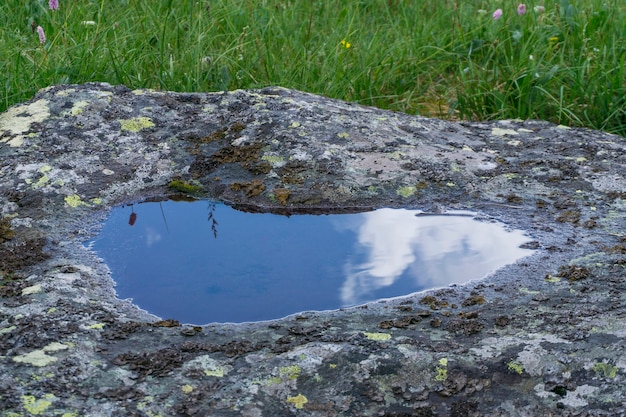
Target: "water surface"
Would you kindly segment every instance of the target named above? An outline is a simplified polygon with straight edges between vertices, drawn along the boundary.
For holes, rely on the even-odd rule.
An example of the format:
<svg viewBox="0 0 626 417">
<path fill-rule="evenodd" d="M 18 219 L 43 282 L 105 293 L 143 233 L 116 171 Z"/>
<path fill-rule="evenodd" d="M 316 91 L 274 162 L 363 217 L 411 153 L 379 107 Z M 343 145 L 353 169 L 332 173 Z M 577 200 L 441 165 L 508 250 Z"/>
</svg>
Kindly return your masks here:
<svg viewBox="0 0 626 417">
<path fill-rule="evenodd" d="M 518 246 L 531 240 L 520 231 L 509 231 L 502 224 L 475 220 L 470 213 L 449 213 L 445 215 L 426 215 L 418 210 L 386 208 L 359 214 L 303 215 L 286 216 L 241 212 L 224 205 L 206 201 L 186 202 L 159 202 L 114 208 L 99 235 L 88 244 L 108 263 L 117 284 L 116 291 L 121 298 L 132 298 L 137 305 L 153 314 L 187 323 L 236 322 L 269 320 L 308 310 L 326 310 L 355 305 L 378 299 L 396 297 L 428 289 L 482 278 L 494 270 L 532 253 Z"/>
</svg>

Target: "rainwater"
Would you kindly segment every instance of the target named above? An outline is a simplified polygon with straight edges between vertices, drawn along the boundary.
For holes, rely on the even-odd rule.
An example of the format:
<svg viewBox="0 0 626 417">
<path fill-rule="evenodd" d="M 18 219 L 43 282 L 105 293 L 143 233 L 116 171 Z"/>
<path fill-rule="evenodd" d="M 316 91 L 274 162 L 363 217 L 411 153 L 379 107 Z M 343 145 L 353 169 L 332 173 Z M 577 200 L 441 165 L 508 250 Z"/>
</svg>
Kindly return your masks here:
<svg viewBox="0 0 626 417">
<path fill-rule="evenodd" d="M 88 243 L 107 263 L 117 284 L 116 288 L 119 298 L 131 298 L 136 305 L 158 316 L 195 324 L 215 322 L 244 322 L 269 320 L 308 310 L 328 310 L 357 305 L 375 300 L 406 295 L 424 290 L 478 279 L 533 252 L 519 247 L 530 239 L 518 230 L 507 230 L 502 223 L 475 220 L 473 213 L 463 212 L 429 215 L 418 210 L 385 208 L 357 214 L 297 215 L 288 216 L 240 212 L 226 205 L 201 200 L 194 202 L 153 202 L 115 208 L 105 222 L 99 235 Z"/>
</svg>

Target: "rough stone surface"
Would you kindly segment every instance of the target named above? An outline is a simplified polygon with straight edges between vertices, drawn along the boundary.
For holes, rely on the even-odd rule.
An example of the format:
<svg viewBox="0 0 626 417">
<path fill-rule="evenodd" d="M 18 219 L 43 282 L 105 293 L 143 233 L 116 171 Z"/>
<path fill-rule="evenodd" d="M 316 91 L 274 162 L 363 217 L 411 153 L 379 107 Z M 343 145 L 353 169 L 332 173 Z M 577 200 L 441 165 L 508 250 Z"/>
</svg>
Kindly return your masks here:
<svg viewBox="0 0 626 417">
<path fill-rule="evenodd" d="M 0 116 L 0 406 L 3 416 L 34 415 L 79 416 L 290 416 L 617 416 L 626 414 L 626 227 L 626 146 L 623 138 L 595 131 L 568 128 L 537 121 L 503 121 L 484 123 L 454 123 L 388 112 L 278 88 L 210 94 L 183 94 L 125 89 L 104 84 L 48 87 L 27 103 L 11 108 Z M 210 324 L 199 328 L 152 316 L 116 297 L 108 267 L 81 243 L 93 235 L 110 208 L 118 204 L 173 197 L 183 194 L 220 200 L 247 210 L 287 213 L 367 210 L 383 206 L 419 208 L 429 211 L 468 209 L 528 231 L 537 254 L 500 270 L 484 280 L 394 300 L 332 312 L 304 312 L 275 322 L 234 325 Z"/>
</svg>

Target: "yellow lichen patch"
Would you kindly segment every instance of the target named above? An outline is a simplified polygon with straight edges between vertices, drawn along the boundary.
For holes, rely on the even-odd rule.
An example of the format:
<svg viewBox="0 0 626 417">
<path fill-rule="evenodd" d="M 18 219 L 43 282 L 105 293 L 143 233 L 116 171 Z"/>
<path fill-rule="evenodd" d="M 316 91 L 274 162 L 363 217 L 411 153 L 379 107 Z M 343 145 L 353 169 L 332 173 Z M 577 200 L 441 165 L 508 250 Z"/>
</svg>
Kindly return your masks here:
<svg viewBox="0 0 626 417">
<path fill-rule="evenodd" d="M 190 384 L 186 384 L 182 386 L 181 389 L 183 393 L 187 394 L 191 393 L 194 389 L 193 386 L 189 385 Z"/>
<path fill-rule="evenodd" d="M 47 175 L 43 175 L 43 176 L 39 178 L 36 182 L 32 184 L 32 186 L 34 189 L 43 187 L 44 186 L 48 183 L 50 179 L 49 178 Z"/>
<path fill-rule="evenodd" d="M 294 365 L 290 365 L 292 366 L 281 367 L 279 370 L 279 374 L 281 377 L 285 377 L 291 380 L 295 380 L 299 377 L 301 370 L 300 366 Z"/>
<path fill-rule="evenodd" d="M 89 104 L 88 102 L 83 100 L 84 101 L 79 101 L 74 103 L 72 107 L 69 111 L 65 111 L 61 113 L 64 116 L 76 116 L 82 114 L 83 111 L 85 107 Z"/>
<path fill-rule="evenodd" d="M 17 328 L 16 326 L 9 326 L 11 327 L 1 328 L 0 331 L 0 335 L 4 334 L 9 333 Z"/>
<path fill-rule="evenodd" d="M 349 133 L 345 132 L 340 132 L 342 133 L 338 133 L 337 136 L 342 139 L 346 139 L 350 137 Z"/>
<path fill-rule="evenodd" d="M 56 358 L 46 354 L 43 349 L 39 349 L 26 354 L 13 357 L 13 362 L 28 364 L 33 366 L 40 367 L 46 366 L 58 360 Z"/>
<path fill-rule="evenodd" d="M 435 370 L 436 370 L 436 374 L 434 378 L 437 381 L 441 382 L 446 380 L 448 376 L 448 372 L 447 368 L 448 360 L 447 358 L 442 358 L 438 360 L 438 365 Z"/>
<path fill-rule="evenodd" d="M 617 366 L 614 366 L 604 362 L 601 362 L 594 364 L 593 370 L 597 373 L 605 377 L 606 378 L 614 378 L 617 376 L 618 368 Z"/>
<path fill-rule="evenodd" d="M 363 334 L 370 340 L 381 341 L 391 340 L 391 335 L 387 333 L 376 333 L 364 332 Z"/>
<path fill-rule="evenodd" d="M 301 394 L 296 395 L 298 396 L 292 397 L 288 397 L 286 401 L 286 402 L 294 405 L 296 409 L 302 409 L 304 406 L 304 404 L 308 403 L 308 399 L 303 395 Z"/>
<path fill-rule="evenodd" d="M 510 361 L 507 365 L 507 368 L 511 371 L 516 373 L 520 375 L 522 375 L 524 371 L 523 365 L 519 363 L 514 361 Z"/>
<path fill-rule="evenodd" d="M 210 376 L 217 377 L 219 378 L 224 376 L 225 375 L 225 371 L 223 368 L 219 367 L 218 368 L 212 369 L 205 369 L 204 372 L 206 376 Z"/>
<path fill-rule="evenodd" d="M 38 399 L 34 396 L 30 395 L 26 395 L 22 396 L 22 403 L 25 410 L 32 415 L 42 415 L 52 404 L 52 400 L 54 400 L 55 396 L 51 394 L 45 394 L 42 398 Z"/>
<path fill-rule="evenodd" d="M 42 349 L 46 352 L 53 352 L 58 351 L 65 350 L 69 348 L 69 346 L 65 344 L 57 342 L 51 342 L 51 343 L 47 345 Z"/>
<path fill-rule="evenodd" d="M 125 119 L 121 119 L 120 122 L 121 130 L 124 130 L 136 133 L 143 129 L 155 126 L 151 119 L 147 117 L 134 117 L 136 118 Z"/>
<path fill-rule="evenodd" d="M 91 201 L 93 204 L 98 205 L 102 204 L 102 199 L 97 197 L 95 199 L 94 197 Z"/>
<path fill-rule="evenodd" d="M 75 194 L 68 196 L 65 197 L 65 203 L 69 206 L 73 208 L 75 208 L 81 205 L 87 205 L 87 203 L 83 202 L 79 196 Z"/>
<path fill-rule="evenodd" d="M 520 287 L 518 292 L 529 295 L 533 295 L 540 294 L 540 291 L 532 290 L 527 289 L 529 288 L 524 287 Z"/>
<path fill-rule="evenodd" d="M 39 293 L 42 291 L 42 286 L 39 284 L 35 284 L 37 285 L 30 286 L 23 289 L 21 294 L 24 296 L 25 295 L 31 295 Z"/>
<path fill-rule="evenodd" d="M 294 122 L 293 121 L 289 127 L 292 128 L 296 128 L 300 127 L 300 123 L 295 121 Z"/>
<path fill-rule="evenodd" d="M 284 164 L 285 161 L 283 157 L 275 155 L 263 155 L 260 159 L 268 162 L 274 167 Z"/>
<path fill-rule="evenodd" d="M 495 127 L 497 128 L 492 128 L 491 134 L 494 136 L 516 135 L 519 135 L 519 132 L 515 130 L 511 129 L 505 129 L 499 128 Z"/>
<path fill-rule="evenodd" d="M 41 99 L 30 104 L 17 106 L 9 109 L 0 115 L 0 136 L 5 132 L 9 133 L 8 137 L 0 139 L 0 143 L 7 143 L 12 147 L 20 147 L 23 143 L 24 135 L 30 128 L 33 123 L 39 123 L 48 118 L 50 114 L 47 100 Z"/>
<path fill-rule="evenodd" d="M 414 186 L 404 186 L 397 189 L 396 188 L 396 193 L 401 196 L 405 198 L 412 196 L 416 191 L 418 189 Z"/>
<path fill-rule="evenodd" d="M 99 330 L 104 328 L 105 327 L 105 323 L 97 323 L 87 326 L 87 329 L 95 329 Z"/>
</svg>

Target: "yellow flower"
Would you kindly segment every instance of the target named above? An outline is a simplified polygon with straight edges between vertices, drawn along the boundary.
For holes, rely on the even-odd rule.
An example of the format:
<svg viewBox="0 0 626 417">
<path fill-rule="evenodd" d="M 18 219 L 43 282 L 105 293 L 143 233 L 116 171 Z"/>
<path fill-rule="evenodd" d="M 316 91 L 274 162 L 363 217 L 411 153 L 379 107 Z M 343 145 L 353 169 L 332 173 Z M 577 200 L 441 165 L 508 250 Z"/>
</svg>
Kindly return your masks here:
<svg viewBox="0 0 626 417">
<path fill-rule="evenodd" d="M 341 43 L 341 46 L 347 49 L 351 48 L 351 46 L 352 46 L 350 42 L 349 42 L 344 39 L 345 40 L 341 40 L 340 45 Z"/>
</svg>

